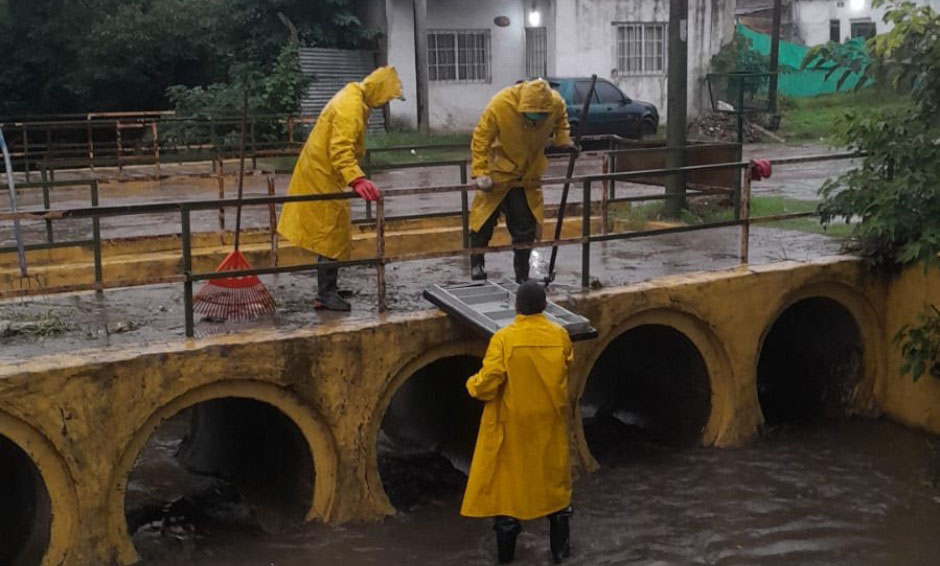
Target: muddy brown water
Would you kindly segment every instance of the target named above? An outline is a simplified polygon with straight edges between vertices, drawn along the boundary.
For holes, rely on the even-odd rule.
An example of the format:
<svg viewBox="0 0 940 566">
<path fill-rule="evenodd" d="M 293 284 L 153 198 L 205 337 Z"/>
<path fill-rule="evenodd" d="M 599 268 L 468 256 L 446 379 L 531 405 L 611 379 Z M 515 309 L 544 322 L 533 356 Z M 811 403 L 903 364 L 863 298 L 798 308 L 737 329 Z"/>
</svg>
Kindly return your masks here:
<svg viewBox="0 0 940 566">
<path fill-rule="evenodd" d="M 659 565 L 709 564 L 720 565 L 935 565 L 940 557 L 940 539 L 933 531 L 940 517 L 940 463 L 935 452 L 936 438 L 883 420 L 826 420 L 778 428 L 746 447 L 730 449 L 700 448 L 675 449 L 646 442 L 638 435 L 586 421 L 587 434 L 594 439 L 602 469 L 575 482 L 572 565 L 626 564 Z M 234 503 L 224 487 L 212 486 L 234 525 L 225 526 L 205 517 L 219 511 L 205 508 L 191 512 L 202 524 L 181 512 L 169 529 L 140 531 L 134 536 L 139 549 L 150 556 L 141 563 L 147 566 L 191 565 L 208 566 L 272 565 L 277 566 L 404 564 L 487 565 L 495 563 L 493 537 L 489 521 L 460 518 L 458 511 L 464 477 L 431 454 L 413 458 L 410 470 L 391 480 L 390 491 L 410 491 L 410 510 L 376 523 L 331 527 L 311 523 L 278 535 L 267 535 L 251 527 L 244 508 Z M 516 563 L 524 565 L 549 564 L 546 521 L 528 522 L 519 540 Z M 158 477 L 167 478 L 166 442 L 147 459 Z"/>
</svg>

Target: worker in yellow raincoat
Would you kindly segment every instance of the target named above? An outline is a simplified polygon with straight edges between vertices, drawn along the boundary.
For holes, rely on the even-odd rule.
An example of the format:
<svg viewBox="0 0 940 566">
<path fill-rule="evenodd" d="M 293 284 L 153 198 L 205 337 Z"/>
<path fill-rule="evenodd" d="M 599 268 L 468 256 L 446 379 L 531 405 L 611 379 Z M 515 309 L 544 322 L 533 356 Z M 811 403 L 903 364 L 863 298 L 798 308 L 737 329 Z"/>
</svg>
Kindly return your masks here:
<svg viewBox="0 0 940 566">
<path fill-rule="evenodd" d="M 568 368 L 573 359 L 572 345 L 567 331 L 544 316 L 546 297 L 544 288 L 532 280 L 518 287 L 516 299 L 516 317 L 513 323 L 495 333 L 491 339 L 480 371 L 468 379 L 466 386 L 470 395 L 486 402 L 482 417 L 461 511 L 462 515 L 472 517 L 495 517 L 499 563 L 506 564 L 513 560 L 517 534 L 521 531 L 520 521 L 549 516 L 551 553 L 557 564 L 569 555 L 568 521 L 571 514 L 571 480 L 568 436 Z"/>
<path fill-rule="evenodd" d="M 402 97 L 402 84 L 394 67 L 380 67 L 360 82 L 349 83 L 334 96 L 323 109 L 298 158 L 288 189 L 288 195 L 331 194 L 346 192 L 350 186 L 360 197 L 371 201 L 379 198 L 379 189 L 365 175 L 358 163 L 365 153 L 364 136 L 371 110 L 383 106 L 393 99 Z M 285 203 L 278 225 L 278 232 L 294 244 L 317 254 L 319 263 L 350 259 L 351 249 L 350 202 L 346 199 Z M 337 286 L 338 267 L 320 267 L 318 274 L 318 289 L 314 307 L 343 311 L 350 311 L 350 304 L 340 297 Z"/>
<path fill-rule="evenodd" d="M 576 152 L 577 148 L 571 142 L 565 101 L 543 78 L 504 88 L 491 99 L 473 133 L 471 145 L 472 161 L 472 176 L 478 189 L 475 195 L 470 212 L 470 242 L 473 248 L 487 247 L 501 211 L 505 214 L 507 226 L 514 244 L 534 242 L 540 236 L 543 219 L 541 177 L 548 166 L 544 151 L 550 136 L 554 144 Z M 514 270 L 517 283 L 521 283 L 528 279 L 531 249 L 519 249 L 514 251 Z M 471 256 L 471 279 L 480 280 L 487 278 L 482 253 Z"/>
</svg>

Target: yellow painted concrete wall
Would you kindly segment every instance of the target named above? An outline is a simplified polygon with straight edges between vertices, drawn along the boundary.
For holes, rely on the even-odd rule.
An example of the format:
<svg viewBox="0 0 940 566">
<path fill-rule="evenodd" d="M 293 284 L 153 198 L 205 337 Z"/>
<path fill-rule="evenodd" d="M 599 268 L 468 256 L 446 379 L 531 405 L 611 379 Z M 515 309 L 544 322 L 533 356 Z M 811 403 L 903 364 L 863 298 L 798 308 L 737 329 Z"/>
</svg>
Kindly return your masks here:
<svg viewBox="0 0 940 566">
<path fill-rule="evenodd" d="M 52 545 L 44 565 L 130 564 L 137 558 L 126 532 L 122 490 L 139 449 L 163 420 L 194 403 L 221 397 L 253 398 L 272 404 L 294 421 L 307 439 L 316 464 L 315 490 L 308 519 L 332 523 L 377 519 L 392 511 L 377 472 L 376 441 L 384 412 L 397 388 L 413 373 L 435 360 L 458 354 L 482 355 L 485 343 L 435 310 L 287 332 L 265 331 L 156 345 L 144 348 L 43 357 L 0 366 L 0 432 L 21 446 L 39 466 L 54 502 Z M 611 341 L 631 328 L 650 323 L 670 326 L 686 335 L 702 354 L 710 376 L 713 406 L 701 443 L 716 446 L 741 445 L 758 434 L 762 421 L 756 386 L 757 365 L 763 337 L 784 309 L 807 297 L 827 297 L 842 304 L 858 321 L 863 343 L 864 377 L 853 404 L 861 412 L 881 410 L 906 422 L 940 433 L 940 385 L 926 379 L 915 385 L 897 375 L 898 358 L 890 345 L 891 334 L 918 308 L 923 299 L 940 297 L 940 278 L 910 272 L 891 285 L 872 277 L 859 262 L 839 257 L 809 263 L 785 262 L 764 266 L 672 277 L 626 287 L 605 289 L 571 296 L 568 304 L 591 319 L 600 334 L 597 340 L 577 343 L 570 382 L 572 404 L 576 404 L 594 364 Z M 582 473 L 596 468 L 577 416 L 572 439 L 575 467 Z"/>
</svg>

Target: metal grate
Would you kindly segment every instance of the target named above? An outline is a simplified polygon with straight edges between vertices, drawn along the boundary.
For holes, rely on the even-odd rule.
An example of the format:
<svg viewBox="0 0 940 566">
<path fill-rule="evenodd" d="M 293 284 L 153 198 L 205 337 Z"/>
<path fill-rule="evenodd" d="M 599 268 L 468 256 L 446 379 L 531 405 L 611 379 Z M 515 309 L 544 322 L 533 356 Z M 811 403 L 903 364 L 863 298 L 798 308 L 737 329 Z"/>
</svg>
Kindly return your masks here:
<svg viewBox="0 0 940 566">
<path fill-rule="evenodd" d="M 539 78 L 547 76 L 547 33 L 545 27 L 536 27 L 532 28 L 526 28 L 526 73 L 529 78 Z"/>
<path fill-rule="evenodd" d="M 439 82 L 490 82 L 490 30 L 430 30 L 428 34 L 428 76 L 430 81 Z"/>
<path fill-rule="evenodd" d="M 423 292 L 424 297 L 449 314 L 468 324 L 481 335 L 488 338 L 498 330 L 511 324 L 515 317 L 515 293 L 518 288 L 518 284 L 504 280 L 498 282 L 488 281 L 445 287 L 434 285 Z M 565 328 L 573 341 L 595 338 L 598 333 L 591 325 L 588 319 L 561 307 L 554 303 L 549 302 L 545 312 L 546 317 Z"/>
</svg>

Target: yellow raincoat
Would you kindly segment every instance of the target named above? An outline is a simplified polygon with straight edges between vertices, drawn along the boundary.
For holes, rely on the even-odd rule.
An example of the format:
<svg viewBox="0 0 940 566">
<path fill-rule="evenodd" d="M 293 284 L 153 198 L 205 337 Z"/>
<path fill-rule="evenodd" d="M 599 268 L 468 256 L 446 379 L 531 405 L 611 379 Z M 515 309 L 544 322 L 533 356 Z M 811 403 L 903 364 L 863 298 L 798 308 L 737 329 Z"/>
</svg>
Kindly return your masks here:
<svg viewBox="0 0 940 566">
<path fill-rule="evenodd" d="M 541 315 L 516 315 L 514 323 L 495 333 L 490 342 L 480 372 L 469 378 L 466 386 L 471 396 L 486 401 L 460 514 L 471 517 L 509 516 L 524 520 L 542 517 L 567 507 L 571 499 L 571 482 L 568 435 L 568 367 L 573 360 L 572 345 L 566 330 Z"/>
<path fill-rule="evenodd" d="M 352 181 L 365 175 L 358 163 L 364 154 L 364 136 L 371 109 L 383 106 L 390 100 L 400 96 L 402 91 L 401 82 L 394 67 L 381 67 L 370 74 L 361 82 L 348 84 L 335 95 L 322 111 L 298 158 L 288 189 L 288 195 L 324 194 L 345 192 Z M 317 201 L 285 203 L 278 225 L 278 232 L 294 244 L 323 256 L 338 260 L 349 260 L 351 248 L 350 204 L 348 200 Z"/>
<path fill-rule="evenodd" d="M 497 209 L 510 188 L 524 186 L 528 203 L 539 227 L 543 221 L 541 177 L 548 166 L 543 150 L 550 135 L 556 147 L 570 143 L 570 129 L 564 100 L 543 78 L 504 88 L 491 99 L 473 133 L 471 145 L 473 177 L 489 176 L 495 185 L 490 192 L 476 191 L 470 214 L 470 229 L 478 232 L 484 223 Z M 547 118 L 532 126 L 522 117 L 524 112 L 549 113 Z"/>
</svg>

